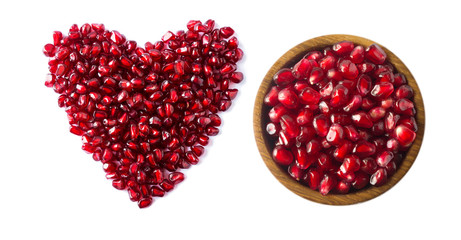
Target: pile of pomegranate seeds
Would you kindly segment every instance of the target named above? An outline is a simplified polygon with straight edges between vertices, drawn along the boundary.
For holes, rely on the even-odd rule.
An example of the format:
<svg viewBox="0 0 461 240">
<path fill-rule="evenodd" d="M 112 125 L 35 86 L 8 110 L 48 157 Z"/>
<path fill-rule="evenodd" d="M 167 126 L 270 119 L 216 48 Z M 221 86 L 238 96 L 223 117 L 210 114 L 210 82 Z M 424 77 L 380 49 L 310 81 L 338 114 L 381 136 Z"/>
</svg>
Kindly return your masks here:
<svg viewBox="0 0 461 240">
<path fill-rule="evenodd" d="M 211 20 L 204 22 L 193 20 L 187 24 L 187 31 L 167 32 L 160 41 L 153 43 L 147 42 L 144 47 L 138 46 L 136 42 L 126 40 L 125 36 L 117 31 L 106 30 L 103 24 L 85 24 L 80 27 L 72 25 L 66 37 L 59 30 L 53 33 L 53 44 L 46 44 L 43 51 L 49 59 L 49 74 L 45 84 L 59 94 L 58 103 L 67 113 L 71 133 L 82 136 L 83 150 L 93 155 L 94 160 L 102 162 L 107 179 L 112 180 L 112 184 L 116 189 L 128 191 L 130 200 L 137 202 L 140 209 L 152 205 L 153 197 L 162 197 L 184 179 L 184 174 L 180 171 L 198 163 L 210 136 L 218 135 L 221 120 L 217 113 L 228 110 L 238 91 L 230 86 L 243 80 L 243 74 L 237 71 L 237 63 L 244 55 L 231 27 L 215 28 L 215 22 Z"/>
<path fill-rule="evenodd" d="M 376 186 L 383 185 L 396 170 L 415 138 L 417 129 L 413 99 L 414 91 L 407 83 L 405 76 L 394 71 L 393 66 L 386 61 L 386 54 L 378 45 L 373 44 L 366 49 L 362 46 L 355 46 L 351 41 L 342 41 L 320 51 L 311 51 L 291 68 L 284 68 L 277 72 L 273 78 L 275 84 L 264 97 L 264 103 L 271 107 L 269 114 L 270 121 L 266 127 L 267 133 L 274 141 L 272 156 L 274 161 L 287 170 L 290 176 L 324 195 L 333 192 L 343 194 L 365 188 L 370 184 Z"/>
</svg>

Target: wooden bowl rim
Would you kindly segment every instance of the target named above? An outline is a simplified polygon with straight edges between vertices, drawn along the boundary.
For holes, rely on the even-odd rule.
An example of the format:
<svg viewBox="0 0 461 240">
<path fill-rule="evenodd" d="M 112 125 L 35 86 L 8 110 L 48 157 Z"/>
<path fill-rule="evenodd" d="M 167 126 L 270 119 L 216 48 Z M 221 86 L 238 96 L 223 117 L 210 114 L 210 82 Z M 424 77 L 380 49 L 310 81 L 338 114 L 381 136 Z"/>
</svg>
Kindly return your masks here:
<svg viewBox="0 0 461 240">
<path fill-rule="evenodd" d="M 419 88 L 413 76 L 407 67 L 398 57 L 385 47 L 375 42 L 365 38 L 351 35 L 339 34 L 333 34 L 316 37 L 303 42 L 290 49 L 275 62 L 265 76 L 258 90 L 254 106 L 253 121 L 254 134 L 258 149 L 263 160 L 270 171 L 276 178 L 281 183 L 292 192 L 302 197 L 315 202 L 330 205 L 348 205 L 363 202 L 374 198 L 386 192 L 402 179 L 414 163 L 421 147 L 425 128 L 425 115 L 423 99 Z M 386 52 L 388 61 L 395 67 L 396 71 L 405 75 L 408 83 L 414 90 L 414 96 L 413 100 L 417 112 L 415 118 L 418 125 L 418 129 L 416 138 L 394 175 L 388 179 L 387 183 L 378 187 L 370 186 L 362 190 L 347 194 L 330 194 L 323 196 L 317 191 L 315 191 L 291 178 L 288 173 L 275 163 L 272 159 L 269 147 L 269 141 L 265 136 L 264 130 L 268 117 L 262 115 L 265 107 L 267 112 L 268 107 L 263 105 L 263 100 L 269 89 L 273 85 L 272 78 L 277 71 L 285 67 L 291 67 L 305 55 L 308 51 L 315 50 L 319 50 L 338 42 L 347 40 L 359 45 L 366 47 L 372 44 L 377 44 Z"/>
</svg>

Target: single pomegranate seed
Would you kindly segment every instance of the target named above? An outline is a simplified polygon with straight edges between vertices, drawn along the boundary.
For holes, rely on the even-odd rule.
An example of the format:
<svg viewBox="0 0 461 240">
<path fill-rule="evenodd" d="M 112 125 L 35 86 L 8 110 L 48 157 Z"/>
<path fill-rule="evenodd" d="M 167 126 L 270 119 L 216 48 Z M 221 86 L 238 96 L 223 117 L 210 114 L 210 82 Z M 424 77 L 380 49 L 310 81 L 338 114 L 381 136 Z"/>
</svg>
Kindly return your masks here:
<svg viewBox="0 0 461 240">
<path fill-rule="evenodd" d="M 321 97 L 319 92 L 309 87 L 306 87 L 299 95 L 299 100 L 301 103 L 309 105 L 316 104 L 318 103 Z"/>
<path fill-rule="evenodd" d="M 279 102 L 283 104 L 286 107 L 291 109 L 296 108 L 296 107 L 298 104 L 298 97 L 296 93 L 292 90 L 287 88 L 285 88 L 278 93 L 278 98 Z"/>
<path fill-rule="evenodd" d="M 371 95 L 379 99 L 384 99 L 388 97 L 393 93 L 394 89 L 393 84 L 388 82 L 384 82 L 382 83 L 376 84 L 371 91 Z"/>
<path fill-rule="evenodd" d="M 331 97 L 330 104 L 333 107 L 337 107 L 341 106 L 347 102 L 348 97 L 348 93 L 349 91 L 344 85 L 338 84 L 338 85 L 334 87 Z"/>
<path fill-rule="evenodd" d="M 306 174 L 304 178 L 306 180 L 304 180 L 312 190 L 317 190 L 319 187 L 320 183 L 322 179 L 322 174 L 320 170 L 313 168 L 311 168 Z"/>
<path fill-rule="evenodd" d="M 366 59 L 367 59 L 376 64 L 383 64 L 386 60 L 387 56 L 383 49 L 379 46 L 376 44 L 372 44 L 366 49 L 365 54 Z"/>
<path fill-rule="evenodd" d="M 290 165 L 293 161 L 293 156 L 291 152 L 287 149 L 281 146 L 276 146 L 273 151 L 272 154 L 273 159 L 278 163 L 285 166 Z"/>
<path fill-rule="evenodd" d="M 313 126 L 319 136 L 323 137 L 327 136 L 329 130 L 330 124 L 330 122 L 326 116 L 326 115 L 321 114 L 316 116 L 315 116 L 313 120 Z"/>
<path fill-rule="evenodd" d="M 275 74 L 273 78 L 274 82 L 278 85 L 281 86 L 285 86 L 289 84 L 295 80 L 295 78 L 292 73 L 292 70 L 287 68 L 283 69 L 282 69 Z"/>
<path fill-rule="evenodd" d="M 363 61 L 365 57 L 365 48 L 364 50 L 363 46 L 356 46 L 351 52 L 349 57 L 350 57 L 351 62 L 355 63 L 359 63 L 363 62 Z"/>
<path fill-rule="evenodd" d="M 359 141 L 354 147 L 352 151 L 355 154 L 360 157 L 367 157 L 373 155 L 376 151 L 376 146 L 373 144 L 369 142 L 365 141 Z"/>
<path fill-rule="evenodd" d="M 364 188 L 369 182 L 369 175 L 366 174 L 362 172 L 358 172 L 356 173 L 355 174 L 355 178 L 353 182 L 352 181 L 352 186 L 353 188 L 358 190 Z"/>
<path fill-rule="evenodd" d="M 326 173 L 320 183 L 320 185 L 319 190 L 321 194 L 325 196 L 326 195 L 333 189 L 336 183 L 336 180 L 331 176 L 327 174 Z"/>
<path fill-rule="evenodd" d="M 367 128 L 371 128 L 373 125 L 373 123 L 370 117 L 367 113 L 363 112 L 357 112 L 351 116 L 351 118 L 354 124 L 358 127 Z"/>
<path fill-rule="evenodd" d="M 338 193 L 345 194 L 349 192 L 351 185 L 350 183 L 343 181 L 338 181 L 336 187 L 335 185 L 335 189 Z"/>
<path fill-rule="evenodd" d="M 294 66 L 292 72 L 293 76 L 297 79 L 307 79 L 307 77 L 309 77 L 312 70 L 314 66 L 318 65 L 317 64 L 314 60 L 310 60 L 305 58 L 303 58 Z"/>
<path fill-rule="evenodd" d="M 343 42 L 339 42 L 333 45 L 332 48 L 333 52 L 334 52 L 338 55 L 345 55 L 351 53 L 351 52 L 354 48 L 354 43 L 350 41 L 341 41 Z"/>
<path fill-rule="evenodd" d="M 416 133 L 404 125 L 399 125 L 395 128 L 394 133 L 395 135 L 397 140 L 402 147 L 409 147 L 414 141 L 416 137 Z"/>
<path fill-rule="evenodd" d="M 336 123 L 335 123 L 331 125 L 328 132 L 326 136 L 326 140 L 330 143 L 334 145 L 339 145 L 342 141 L 344 138 L 344 130 L 342 126 Z"/>
<path fill-rule="evenodd" d="M 386 167 L 389 162 L 393 160 L 394 156 L 392 152 L 386 151 L 381 152 L 383 153 L 378 154 L 377 158 L 376 159 L 377 164 L 381 167 Z"/>
<path fill-rule="evenodd" d="M 386 183 L 387 181 L 387 173 L 386 169 L 382 168 L 379 168 L 376 172 L 371 175 L 370 179 L 370 183 L 371 185 L 380 186 Z"/>
<path fill-rule="evenodd" d="M 144 198 L 140 200 L 139 200 L 138 204 L 139 208 L 144 208 L 148 207 L 153 203 L 153 199 L 150 197 L 148 198 Z"/>
<path fill-rule="evenodd" d="M 349 60 L 342 60 L 339 64 L 339 70 L 344 78 L 350 79 L 354 79 L 358 76 L 359 72 L 356 65 Z"/>
<path fill-rule="evenodd" d="M 273 106 L 277 105 L 279 102 L 278 97 L 279 91 L 278 87 L 274 86 L 273 86 L 266 95 L 264 99 L 264 102 L 266 105 Z"/>
<path fill-rule="evenodd" d="M 292 178 L 296 180 L 296 181 L 300 181 L 304 173 L 302 169 L 295 164 L 291 164 L 288 168 L 288 172 Z"/>
</svg>

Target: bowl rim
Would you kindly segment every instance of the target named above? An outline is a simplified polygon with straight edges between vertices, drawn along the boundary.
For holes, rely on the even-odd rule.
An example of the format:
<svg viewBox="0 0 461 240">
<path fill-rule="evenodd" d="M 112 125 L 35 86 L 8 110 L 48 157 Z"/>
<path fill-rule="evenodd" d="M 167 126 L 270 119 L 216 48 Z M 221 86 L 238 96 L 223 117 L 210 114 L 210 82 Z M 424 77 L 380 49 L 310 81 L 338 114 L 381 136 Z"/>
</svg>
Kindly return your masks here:
<svg viewBox="0 0 461 240">
<path fill-rule="evenodd" d="M 392 52 L 380 44 L 368 39 L 358 36 L 342 34 L 330 34 L 309 39 L 293 47 L 284 54 L 274 63 L 266 74 L 258 90 L 253 111 L 253 127 L 256 143 L 260 154 L 266 166 L 278 181 L 292 192 L 304 198 L 318 203 L 330 205 L 347 205 L 354 204 L 370 200 L 381 195 L 397 184 L 406 174 L 414 163 L 422 145 L 425 127 L 425 115 L 424 104 L 420 90 L 414 77 L 404 63 Z M 322 49 L 341 41 L 351 41 L 355 44 L 361 45 L 365 48 L 372 44 L 376 44 L 382 48 L 387 54 L 387 62 L 391 63 L 397 72 L 404 74 L 407 80 L 407 84 L 413 88 L 414 92 L 413 100 L 416 110 L 415 118 L 418 125 L 418 129 L 416 138 L 397 170 L 388 180 L 383 186 L 370 186 L 362 190 L 346 194 L 337 194 L 331 193 L 325 196 L 296 181 L 285 171 L 272 160 L 267 137 L 265 137 L 265 127 L 268 117 L 262 114 L 268 112 L 269 107 L 264 105 L 263 100 L 268 91 L 273 84 L 272 78 L 277 71 L 285 67 L 291 67 L 303 57 L 309 51 Z"/>
</svg>

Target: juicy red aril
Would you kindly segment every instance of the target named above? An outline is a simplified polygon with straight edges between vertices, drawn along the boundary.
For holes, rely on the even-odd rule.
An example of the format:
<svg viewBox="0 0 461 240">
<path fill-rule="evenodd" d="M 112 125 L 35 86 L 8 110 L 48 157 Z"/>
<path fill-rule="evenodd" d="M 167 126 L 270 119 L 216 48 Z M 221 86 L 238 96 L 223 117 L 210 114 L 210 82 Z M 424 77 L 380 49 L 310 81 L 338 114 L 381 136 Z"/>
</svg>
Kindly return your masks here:
<svg viewBox="0 0 461 240">
<path fill-rule="evenodd" d="M 276 146 L 273 151 L 272 154 L 272 158 L 275 159 L 273 160 L 279 164 L 284 165 L 286 165 L 284 166 L 291 164 L 293 161 L 293 155 L 290 150 L 287 149 L 281 146 Z"/>
<path fill-rule="evenodd" d="M 376 44 L 372 44 L 366 49 L 365 54 L 366 59 L 370 60 L 371 61 L 376 64 L 382 64 L 386 61 L 387 55 L 381 47 Z"/>
<path fill-rule="evenodd" d="M 287 108 L 291 109 L 296 108 L 296 107 L 298 104 L 298 97 L 296 93 L 292 90 L 288 88 L 285 88 L 278 93 L 278 99 L 280 103 L 281 103 Z"/>
<path fill-rule="evenodd" d="M 187 31 L 167 32 L 160 41 L 139 46 L 135 41 L 128 40 L 120 32 L 107 30 L 103 24 L 85 24 L 79 27 L 73 24 L 67 37 L 60 32 L 53 32 L 53 43 L 46 44 L 43 49 L 43 54 L 49 58 L 49 72 L 45 85 L 61 95 L 58 101 L 59 107 L 65 107 L 70 126 L 70 133 L 82 136 L 83 150 L 93 154 L 93 159 L 101 161 L 107 178 L 111 179 L 113 187 L 120 190 L 127 190 L 131 200 L 137 202 L 140 208 L 149 207 L 154 201 L 154 197 L 161 197 L 185 179 L 180 170 L 198 162 L 210 137 L 218 134 L 221 120 L 217 114 L 228 109 L 239 91 L 231 86 L 242 81 L 243 74 L 237 71 L 237 62 L 242 59 L 243 53 L 231 27 L 216 28 L 213 20 L 205 21 L 191 20 L 187 25 Z M 289 133 L 292 138 L 297 137 L 299 129 L 295 118 L 284 117 L 282 121 L 282 131 Z M 269 94 L 266 103 L 286 107 L 283 103 L 290 105 L 290 94 L 279 101 L 279 90 L 275 88 L 273 94 Z M 281 73 L 279 78 L 281 86 L 290 83 L 291 68 L 289 74 Z M 282 111 L 274 113 L 274 118 L 279 119 L 286 114 Z M 273 128 L 278 136 L 281 126 L 277 123 Z M 299 93 L 293 93 L 293 99 L 297 98 Z"/>
<path fill-rule="evenodd" d="M 306 53 L 301 59 L 292 66 L 280 69 L 273 77 L 273 84 L 265 96 L 264 104 L 270 107 L 268 111 L 269 121 L 265 123 L 267 133 L 272 144 L 272 158 L 279 165 L 294 179 L 325 195 L 331 192 L 341 194 L 357 191 L 373 185 L 378 186 L 385 184 L 387 180 L 398 168 L 404 153 L 415 140 L 418 127 L 415 119 L 416 109 L 413 102 L 415 92 L 407 83 L 405 76 L 395 71 L 394 67 L 388 62 L 386 53 L 380 46 L 373 44 L 366 48 L 349 41 L 342 41 L 332 46 Z"/>
</svg>

